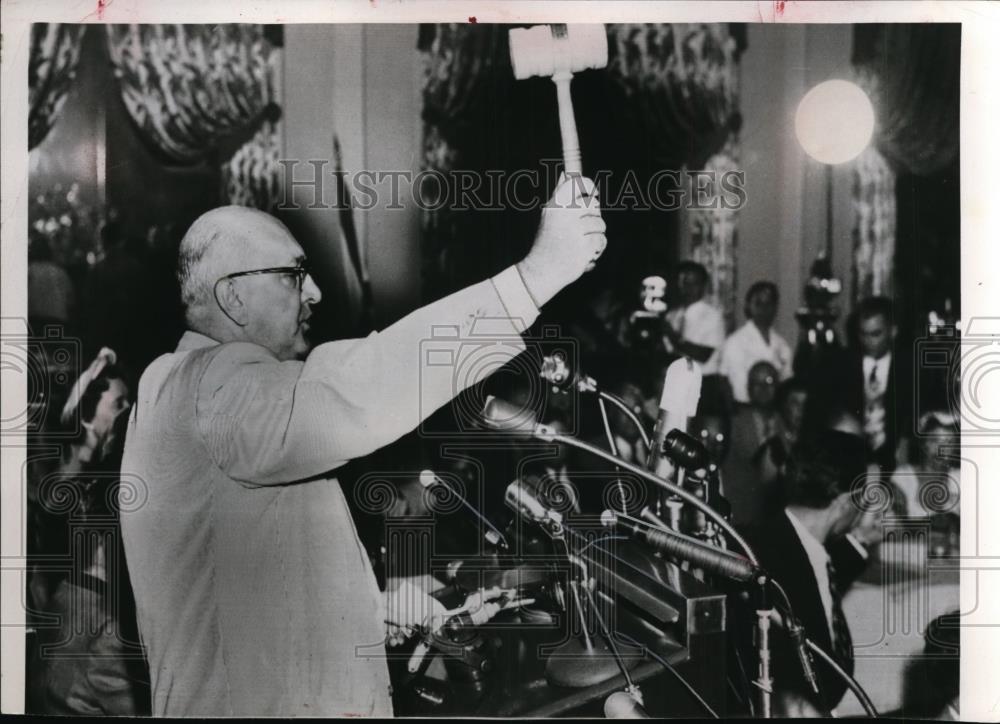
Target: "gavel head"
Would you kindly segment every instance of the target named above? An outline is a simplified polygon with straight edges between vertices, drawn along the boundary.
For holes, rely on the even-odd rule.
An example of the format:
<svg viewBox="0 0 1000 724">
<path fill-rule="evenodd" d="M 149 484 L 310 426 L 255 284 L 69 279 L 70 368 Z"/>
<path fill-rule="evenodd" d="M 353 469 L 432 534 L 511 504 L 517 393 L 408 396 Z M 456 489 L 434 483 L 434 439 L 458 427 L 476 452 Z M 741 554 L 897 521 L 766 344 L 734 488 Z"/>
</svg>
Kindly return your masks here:
<svg viewBox="0 0 1000 724">
<path fill-rule="evenodd" d="M 520 80 L 535 76 L 551 76 L 561 73 L 573 73 L 589 69 L 607 67 L 608 53 L 606 32 L 603 24 L 572 24 L 563 26 L 542 25 L 509 31 L 509 43 L 512 66 L 515 78 Z"/>
</svg>

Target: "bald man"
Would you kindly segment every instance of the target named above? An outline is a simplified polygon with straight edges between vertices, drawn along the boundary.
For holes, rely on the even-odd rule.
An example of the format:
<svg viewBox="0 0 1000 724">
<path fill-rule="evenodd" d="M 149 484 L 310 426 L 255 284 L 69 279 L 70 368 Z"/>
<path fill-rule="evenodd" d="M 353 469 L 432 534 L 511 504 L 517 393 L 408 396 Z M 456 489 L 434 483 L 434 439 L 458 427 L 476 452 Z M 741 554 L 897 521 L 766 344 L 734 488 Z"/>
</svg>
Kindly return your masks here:
<svg viewBox="0 0 1000 724">
<path fill-rule="evenodd" d="M 396 624 L 418 624 L 429 607 L 395 605 L 380 593 L 333 470 L 394 441 L 475 380 L 452 374 L 475 345 L 464 345 L 478 319 L 516 336 L 535 320 L 540 306 L 578 277 L 602 252 L 607 242 L 592 183 L 562 182 L 544 212 L 532 249 L 522 261 L 499 274 L 416 311 L 385 330 L 362 339 L 325 343 L 310 351 L 306 339 L 312 307 L 322 296 L 307 268 L 302 249 L 282 223 L 260 212 L 234 207 L 217 208 L 197 219 L 180 243 L 179 274 L 188 327 L 175 352 L 161 356 L 144 371 L 128 429 L 122 473 L 141 493 L 122 503 L 121 525 L 141 635 L 149 660 L 154 715 L 201 716 L 392 715 L 384 646 L 390 610 Z M 442 327 L 454 330 L 453 366 L 421 366 L 420 344 Z M 490 361 L 492 372 L 524 348 L 500 347 Z"/>
</svg>

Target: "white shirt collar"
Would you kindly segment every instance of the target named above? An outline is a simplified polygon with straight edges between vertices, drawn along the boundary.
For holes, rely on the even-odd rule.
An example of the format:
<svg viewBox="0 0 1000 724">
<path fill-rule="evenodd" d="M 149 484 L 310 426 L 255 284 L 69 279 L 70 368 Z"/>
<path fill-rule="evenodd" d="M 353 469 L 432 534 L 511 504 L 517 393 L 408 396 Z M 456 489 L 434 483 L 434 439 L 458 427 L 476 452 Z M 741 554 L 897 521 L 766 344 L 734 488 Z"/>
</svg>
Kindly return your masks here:
<svg viewBox="0 0 1000 724">
<path fill-rule="evenodd" d="M 891 363 L 892 353 L 889 352 L 877 359 L 866 354 L 863 358 L 863 364 L 866 370 L 870 373 L 871 368 L 873 365 L 878 367 L 880 374 L 884 372 Z"/>
<path fill-rule="evenodd" d="M 833 604 L 827 567 L 830 557 L 825 547 L 791 511 L 786 508 L 784 512 L 791 523 L 803 545 L 815 577 L 829 628 L 832 642 L 834 636 L 833 625 Z"/>
</svg>

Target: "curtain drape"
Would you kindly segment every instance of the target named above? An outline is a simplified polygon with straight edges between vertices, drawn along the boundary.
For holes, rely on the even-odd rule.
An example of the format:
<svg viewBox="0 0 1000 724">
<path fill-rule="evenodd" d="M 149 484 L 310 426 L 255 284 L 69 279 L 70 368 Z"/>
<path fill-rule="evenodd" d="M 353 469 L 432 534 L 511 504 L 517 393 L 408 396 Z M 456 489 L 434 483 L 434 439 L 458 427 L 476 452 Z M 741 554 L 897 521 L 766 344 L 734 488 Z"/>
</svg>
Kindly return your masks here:
<svg viewBox="0 0 1000 724">
<path fill-rule="evenodd" d="M 80 55 L 82 36 L 86 29 L 86 25 L 52 24 L 38 23 L 32 26 L 28 73 L 29 91 L 28 149 L 33 149 L 43 141 L 53 126 L 65 101 L 75 75 Z"/>
<path fill-rule="evenodd" d="M 723 148 L 706 162 L 703 170 L 708 172 L 712 181 L 707 190 L 711 208 L 689 208 L 686 213 L 686 231 L 689 258 L 703 265 L 707 270 L 712 283 L 706 297 L 723 312 L 727 330 L 735 328 L 737 303 L 736 293 L 737 277 L 735 254 L 738 238 L 738 208 L 729 208 L 724 204 L 720 180 L 726 172 L 736 171 L 739 167 L 739 146 L 737 137 L 732 136 Z M 688 190 L 689 198 L 695 198 L 697 177 L 690 176 Z"/>
<path fill-rule="evenodd" d="M 855 222 L 853 233 L 853 263 L 852 296 L 855 304 L 865 297 L 878 295 L 891 297 L 893 293 L 893 275 L 896 239 L 896 176 L 889 164 L 877 149 L 869 146 L 854 163 L 852 203 Z"/>
<path fill-rule="evenodd" d="M 585 85 L 592 95 L 575 99 L 581 134 L 597 122 L 587 113 L 608 112 L 593 98 L 614 99 L 617 122 L 610 127 L 624 136 L 605 138 L 607 144 L 623 153 L 627 163 L 646 176 L 660 169 L 703 168 L 717 154 L 712 166 L 735 161 L 740 118 L 738 109 L 739 57 L 746 45 L 744 29 L 739 25 L 715 24 L 607 24 L 609 52 L 608 69 L 574 81 L 575 94 Z M 531 125 L 482 118 L 481 108 L 531 95 L 532 81 L 515 81 L 509 65 L 508 26 L 454 24 L 422 26 L 419 43 L 423 64 L 424 169 L 444 173 L 474 166 L 484 143 L 503 150 L 505 144 L 517 144 L 503 158 L 517 158 L 521 146 L 546 147 L 538 141 L 548 131 L 542 121 Z M 424 195 L 423 232 L 424 279 L 446 286 L 457 274 L 456 263 L 467 251 L 459 246 L 461 216 L 431 196 L 440 185 L 430 182 Z M 726 275 L 718 291 L 720 301 L 731 299 L 735 289 L 734 253 L 736 213 L 693 214 L 689 219 L 701 255 L 711 255 L 712 267 Z M 531 136 L 506 138 L 501 134 L 515 128 Z M 724 301 L 724 308 L 732 314 L 732 303 Z M 535 106 L 521 111 L 530 118 Z"/>
<path fill-rule="evenodd" d="M 172 162 L 184 164 L 199 161 L 225 137 L 259 122 L 274 99 L 269 61 L 270 47 L 261 25 L 220 24 L 216 25 L 138 25 L 108 25 L 108 47 L 125 106 L 142 136 Z"/>
<path fill-rule="evenodd" d="M 961 26 L 957 24 L 863 24 L 855 26 L 852 60 L 859 83 L 872 100 L 876 115 L 875 144 L 891 166 L 919 175 L 928 175 L 945 167 L 955 159 L 959 150 L 959 68 L 961 60 Z"/>
<path fill-rule="evenodd" d="M 745 34 L 742 28 L 725 24 L 677 24 L 608 24 L 609 56 L 608 72 L 625 90 L 627 95 L 635 104 L 633 112 L 649 131 L 648 136 L 655 142 L 651 150 L 655 162 L 664 167 L 700 166 L 727 143 L 731 133 L 738 130 L 741 120 L 738 111 L 738 62 L 745 45 Z"/>
</svg>

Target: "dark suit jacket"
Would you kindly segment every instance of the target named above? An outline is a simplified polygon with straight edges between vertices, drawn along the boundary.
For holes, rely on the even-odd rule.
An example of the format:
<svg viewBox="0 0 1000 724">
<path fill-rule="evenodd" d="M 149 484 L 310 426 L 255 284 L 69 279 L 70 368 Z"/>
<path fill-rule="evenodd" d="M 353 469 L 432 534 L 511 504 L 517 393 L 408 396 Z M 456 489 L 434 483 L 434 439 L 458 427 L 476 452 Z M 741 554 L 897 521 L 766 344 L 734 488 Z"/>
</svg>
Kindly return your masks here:
<svg viewBox="0 0 1000 724">
<path fill-rule="evenodd" d="M 870 460 L 877 462 L 885 470 L 892 470 L 895 466 L 895 453 L 899 440 L 903 437 L 911 437 L 913 433 L 914 403 L 912 360 L 893 349 L 885 395 L 886 421 L 886 442 L 878 451 L 870 451 Z M 866 380 L 863 367 L 863 353 L 851 352 L 843 368 L 842 375 L 836 387 L 843 405 L 863 423 L 864 419 Z"/>
<path fill-rule="evenodd" d="M 732 507 L 733 519 L 738 525 L 757 525 L 767 514 L 775 512 L 780 500 L 780 487 L 773 475 L 766 474 L 762 464 L 763 455 L 767 452 L 760 449 L 767 439 L 761 437 L 754 419 L 754 411 L 747 405 L 737 405 L 731 421 L 730 432 L 730 446 L 726 457 L 721 466 L 723 490 Z"/>
<path fill-rule="evenodd" d="M 782 511 L 770 517 L 759 526 L 744 529 L 743 534 L 760 559 L 761 565 L 785 590 L 797 617 L 804 628 L 807 636 L 828 653 L 833 653 L 829 627 L 816 580 L 805 549 L 786 514 Z M 771 660 L 775 691 L 790 691 L 813 702 L 814 706 L 822 709 L 825 705 L 813 696 L 801 672 L 795 650 L 783 629 L 771 626 Z M 757 669 L 757 656 L 752 637 L 756 617 L 752 608 L 745 603 L 739 603 L 734 606 L 733 624 L 738 648 L 746 671 L 753 676 Z M 844 591 L 864 570 L 867 561 L 845 538 L 826 546 L 836 571 L 840 590 Z M 846 684 L 823 662 L 814 656 L 814 667 L 828 707 L 835 707 L 846 691 Z M 781 599 L 775 594 L 773 599 L 776 606 Z"/>
</svg>

